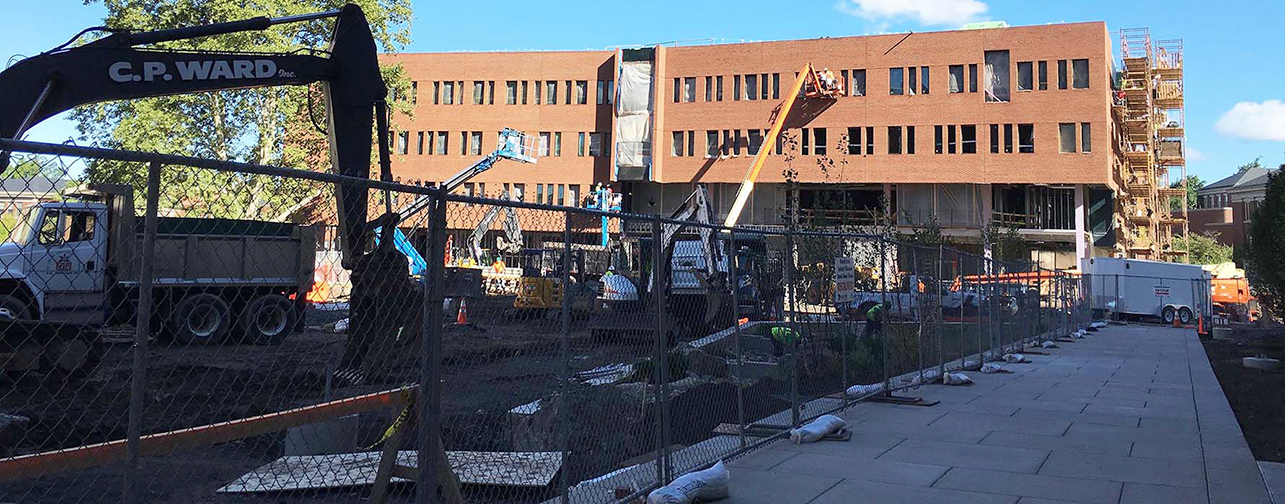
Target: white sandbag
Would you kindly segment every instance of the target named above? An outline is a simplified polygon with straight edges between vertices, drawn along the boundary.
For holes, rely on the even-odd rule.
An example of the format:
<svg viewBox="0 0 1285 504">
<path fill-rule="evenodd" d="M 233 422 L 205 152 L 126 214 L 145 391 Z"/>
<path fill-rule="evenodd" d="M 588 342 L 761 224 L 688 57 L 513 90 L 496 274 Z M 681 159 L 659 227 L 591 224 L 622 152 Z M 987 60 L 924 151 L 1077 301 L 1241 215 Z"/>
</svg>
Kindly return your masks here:
<svg viewBox="0 0 1285 504">
<path fill-rule="evenodd" d="M 940 379 L 941 375 L 940 371 L 931 369 L 923 372 L 922 376 L 917 374 L 912 377 L 908 385 L 910 387 L 917 387 L 925 383 L 932 383 L 936 382 Z"/>
<path fill-rule="evenodd" d="M 809 443 L 817 441 L 829 434 L 837 432 L 847 425 L 843 419 L 833 415 L 823 415 L 798 428 L 790 430 L 790 440 L 796 444 Z"/>
<path fill-rule="evenodd" d="M 986 374 L 992 374 L 1008 372 L 998 363 L 988 363 L 983 365 L 979 372 Z"/>
<path fill-rule="evenodd" d="M 968 359 L 964 361 L 963 366 L 964 369 L 973 369 L 978 367 L 981 365 L 981 361 L 977 359 Z"/>
<path fill-rule="evenodd" d="M 973 380 L 964 373 L 946 373 L 942 379 L 942 383 L 946 385 L 969 385 L 973 383 Z"/>
<path fill-rule="evenodd" d="M 1073 338 L 1079 339 L 1083 338 L 1087 335 L 1087 331 L 1082 329 L 1075 331 L 1072 335 Z"/>
<path fill-rule="evenodd" d="M 866 396 L 881 392 L 885 389 L 882 383 L 875 383 L 877 384 L 859 385 L 854 385 L 845 390 L 845 395 L 850 398 L 857 398 Z"/>
<path fill-rule="evenodd" d="M 706 470 L 689 473 L 676 479 L 668 485 L 652 491 L 647 498 L 647 504 L 689 504 L 698 499 L 704 501 L 724 498 L 729 495 L 729 474 L 721 460 L 712 467 Z"/>
<path fill-rule="evenodd" d="M 1094 322 L 1090 324 L 1091 329 L 1092 328 L 1101 329 L 1107 327 L 1108 323 L 1099 321 L 1098 322 Z"/>
<path fill-rule="evenodd" d="M 1046 349 L 1059 348 L 1059 345 L 1058 345 L 1052 341 L 1045 341 L 1039 346 Z"/>
<path fill-rule="evenodd" d="M 1003 355 L 1003 360 L 1008 363 L 1020 363 L 1031 362 L 1025 355 L 1018 353 L 1012 353 Z"/>
</svg>

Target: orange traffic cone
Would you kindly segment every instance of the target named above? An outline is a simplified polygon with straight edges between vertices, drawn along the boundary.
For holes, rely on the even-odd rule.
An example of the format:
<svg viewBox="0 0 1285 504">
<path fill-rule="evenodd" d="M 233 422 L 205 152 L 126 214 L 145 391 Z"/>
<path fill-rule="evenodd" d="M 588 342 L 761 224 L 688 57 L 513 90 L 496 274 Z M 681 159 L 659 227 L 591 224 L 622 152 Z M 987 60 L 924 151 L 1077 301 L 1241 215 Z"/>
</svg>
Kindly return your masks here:
<svg viewBox="0 0 1285 504">
<path fill-rule="evenodd" d="M 1173 320 L 1173 327 L 1176 328 L 1180 328 L 1180 317 L 1175 312 Z"/>
<path fill-rule="evenodd" d="M 1203 325 L 1203 316 L 1198 316 L 1197 319 L 1197 332 L 1202 335 L 1206 333 L 1205 332 Z"/>
<path fill-rule="evenodd" d="M 460 306 L 457 315 L 456 323 L 463 325 L 467 324 L 467 311 L 466 302 L 467 298 L 462 298 Z"/>
</svg>

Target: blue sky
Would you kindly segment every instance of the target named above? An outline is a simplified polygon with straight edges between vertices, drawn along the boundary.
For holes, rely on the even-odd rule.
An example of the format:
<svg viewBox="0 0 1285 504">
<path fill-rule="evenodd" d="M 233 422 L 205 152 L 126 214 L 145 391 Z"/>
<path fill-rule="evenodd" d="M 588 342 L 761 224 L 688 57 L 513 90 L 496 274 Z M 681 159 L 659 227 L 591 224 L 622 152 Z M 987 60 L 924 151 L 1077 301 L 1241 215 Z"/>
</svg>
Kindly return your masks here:
<svg viewBox="0 0 1285 504">
<path fill-rule="evenodd" d="M 491 0 L 481 9 L 478 3 L 413 0 L 416 8 L 412 42 L 407 51 L 598 49 L 625 44 L 640 44 L 692 39 L 771 40 L 950 29 L 972 20 L 1002 20 L 1015 25 L 1104 20 L 1110 28 L 1149 26 L 1154 38 L 1184 38 L 1189 171 L 1209 181 L 1231 174 L 1236 166 L 1261 155 L 1268 166 L 1285 164 L 1285 40 L 1280 34 L 1280 21 L 1285 18 L 1285 2 L 1259 1 L 1220 3 L 1175 0 L 1164 2 L 1075 1 L 1069 2 L 978 0 L 802 0 L 791 2 L 751 0 L 709 2 L 656 0 L 648 2 L 528 2 Z M 0 24 L 0 56 L 31 55 L 60 44 L 80 29 L 99 24 L 104 11 L 100 5 L 84 6 L 81 0 L 4 0 L 7 12 Z M 26 138 L 43 141 L 64 141 L 76 133 L 72 124 L 57 117 L 39 125 Z"/>
</svg>

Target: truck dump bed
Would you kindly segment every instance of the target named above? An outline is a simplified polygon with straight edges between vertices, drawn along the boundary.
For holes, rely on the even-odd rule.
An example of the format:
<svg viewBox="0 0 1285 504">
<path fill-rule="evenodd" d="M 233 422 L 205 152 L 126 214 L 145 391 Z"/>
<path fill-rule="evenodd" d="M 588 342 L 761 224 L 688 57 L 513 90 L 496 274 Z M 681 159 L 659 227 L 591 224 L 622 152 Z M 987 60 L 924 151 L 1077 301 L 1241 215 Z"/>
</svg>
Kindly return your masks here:
<svg viewBox="0 0 1285 504">
<path fill-rule="evenodd" d="M 154 271 L 158 285 L 186 284 L 228 286 L 261 285 L 297 285 L 305 293 L 312 285 L 316 245 L 314 229 L 294 224 L 244 220 L 196 218 L 158 218 Z M 142 254 L 130 254 L 133 263 L 121 280 L 136 280 Z M 135 246 L 141 244 L 144 219 L 135 219 Z"/>
</svg>

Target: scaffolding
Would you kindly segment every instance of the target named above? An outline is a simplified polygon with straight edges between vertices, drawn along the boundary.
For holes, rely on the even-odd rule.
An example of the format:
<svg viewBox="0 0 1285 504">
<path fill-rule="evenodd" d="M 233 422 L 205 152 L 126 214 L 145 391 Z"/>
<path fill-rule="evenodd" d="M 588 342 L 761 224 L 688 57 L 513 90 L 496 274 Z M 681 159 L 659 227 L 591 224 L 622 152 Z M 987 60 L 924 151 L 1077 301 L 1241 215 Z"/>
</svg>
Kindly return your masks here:
<svg viewBox="0 0 1285 504">
<path fill-rule="evenodd" d="M 1120 187 L 1118 240 L 1125 257 L 1156 260 L 1184 260 L 1187 251 L 1176 243 L 1174 237 L 1188 234 L 1187 176 L 1185 162 L 1185 115 L 1183 103 L 1182 39 L 1152 41 L 1148 28 L 1130 28 L 1120 30 L 1120 43 L 1124 66 L 1114 105 L 1117 119 L 1121 127 L 1124 153 L 1118 176 Z"/>
</svg>

